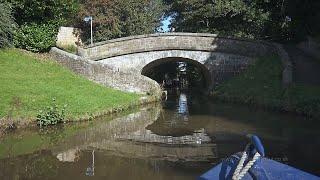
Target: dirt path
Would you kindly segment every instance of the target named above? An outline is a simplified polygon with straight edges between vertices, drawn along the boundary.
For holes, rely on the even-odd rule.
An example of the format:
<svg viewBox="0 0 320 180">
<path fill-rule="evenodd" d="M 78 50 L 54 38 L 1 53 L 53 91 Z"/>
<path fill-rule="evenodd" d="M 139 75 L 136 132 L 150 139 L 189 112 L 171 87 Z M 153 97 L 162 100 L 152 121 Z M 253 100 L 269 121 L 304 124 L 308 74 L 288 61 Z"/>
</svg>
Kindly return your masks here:
<svg viewBox="0 0 320 180">
<path fill-rule="evenodd" d="M 315 59 L 312 57 L 306 54 L 302 51 L 293 45 L 286 45 L 284 46 L 290 57 L 293 64 L 293 80 L 296 84 L 297 83 L 312 85 L 320 85 L 320 60 Z"/>
</svg>

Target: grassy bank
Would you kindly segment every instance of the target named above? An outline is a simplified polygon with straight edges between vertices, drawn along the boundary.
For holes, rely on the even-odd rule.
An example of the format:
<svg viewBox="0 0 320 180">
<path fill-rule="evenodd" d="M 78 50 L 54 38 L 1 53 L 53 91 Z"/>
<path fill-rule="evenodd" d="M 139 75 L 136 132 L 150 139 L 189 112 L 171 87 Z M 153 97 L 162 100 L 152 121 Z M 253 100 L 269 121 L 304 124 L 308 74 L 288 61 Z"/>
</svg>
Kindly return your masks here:
<svg viewBox="0 0 320 180">
<path fill-rule="evenodd" d="M 282 87 L 282 68 L 281 63 L 278 57 L 271 57 L 258 59 L 256 63 L 248 68 L 246 72 L 241 75 L 221 84 L 213 94 L 215 99 L 237 103 L 242 103 L 256 106 L 260 106 L 277 110 L 293 112 L 319 118 L 320 116 L 320 86 L 311 86 L 299 84 L 293 84 L 287 88 Z"/>
<path fill-rule="evenodd" d="M 61 106 L 67 104 L 66 115 L 68 119 L 77 119 L 86 115 L 108 110 L 112 108 L 128 106 L 133 103 L 137 103 L 139 99 L 139 95 L 130 93 L 126 93 L 101 86 L 75 74 L 59 65 L 51 60 L 40 59 L 31 54 L 15 49 L 9 49 L 0 51 L 0 119 L 4 120 L 12 117 L 13 119 L 23 121 L 30 120 L 34 120 L 39 110 L 51 104 L 53 98 L 56 98 L 56 102 Z"/>
</svg>

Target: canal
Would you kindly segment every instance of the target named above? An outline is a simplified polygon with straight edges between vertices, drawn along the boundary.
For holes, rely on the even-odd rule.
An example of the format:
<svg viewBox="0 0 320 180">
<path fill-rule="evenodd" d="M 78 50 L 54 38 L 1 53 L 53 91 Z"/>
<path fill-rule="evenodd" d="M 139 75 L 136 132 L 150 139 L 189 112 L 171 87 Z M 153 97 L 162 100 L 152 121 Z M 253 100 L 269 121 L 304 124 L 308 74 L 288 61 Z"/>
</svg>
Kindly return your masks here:
<svg viewBox="0 0 320 180">
<path fill-rule="evenodd" d="M 247 142 L 245 136 L 249 133 L 259 135 L 265 146 L 267 157 L 320 176 L 320 140 L 319 121 L 295 115 L 265 111 L 261 109 L 229 104 L 211 102 L 204 97 L 198 97 L 179 92 L 176 96 L 169 96 L 167 101 L 160 104 L 149 105 L 142 108 L 111 117 L 103 118 L 97 120 L 72 124 L 66 124 L 41 130 L 34 128 L 23 130 L 8 134 L 0 142 L 0 179 L 74 179 L 178 179 L 194 179 L 205 171 L 233 153 L 243 150 Z"/>
</svg>

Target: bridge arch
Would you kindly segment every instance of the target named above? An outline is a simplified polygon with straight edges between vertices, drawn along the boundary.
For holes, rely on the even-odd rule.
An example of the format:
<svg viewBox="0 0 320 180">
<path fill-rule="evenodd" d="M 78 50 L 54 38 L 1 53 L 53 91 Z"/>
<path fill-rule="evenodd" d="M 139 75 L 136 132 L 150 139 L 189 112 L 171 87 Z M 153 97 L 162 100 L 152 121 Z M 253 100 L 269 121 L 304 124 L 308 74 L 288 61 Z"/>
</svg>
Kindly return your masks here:
<svg viewBox="0 0 320 180">
<path fill-rule="evenodd" d="M 134 74 L 145 74 L 146 70 L 142 73 L 142 71 L 145 66 L 149 67 L 157 65 L 157 63 L 162 63 L 174 60 L 174 58 L 178 58 L 190 63 L 195 66 L 200 68 L 206 78 L 206 87 L 210 90 L 220 83 L 226 79 L 235 75 L 246 69 L 246 67 L 254 62 L 254 58 L 239 55 L 235 54 L 231 54 L 219 52 L 198 51 L 176 50 L 162 50 L 160 51 L 154 51 L 144 52 L 129 54 L 98 60 L 97 62 L 108 65 L 118 71 L 136 73 Z M 212 82 L 207 82 L 210 80 Z"/>
<path fill-rule="evenodd" d="M 128 73 L 131 79 L 132 74 L 139 76 L 148 72 L 148 69 L 152 68 L 159 63 L 163 63 L 171 61 L 175 58 L 181 58 L 185 61 L 199 68 L 206 80 L 206 85 L 210 91 L 226 80 L 242 72 L 258 58 L 268 56 L 271 54 L 277 54 L 278 51 L 273 44 L 262 41 L 257 41 L 227 37 L 221 37 L 215 34 L 183 33 L 162 33 L 158 34 L 153 34 L 134 36 L 105 41 L 89 46 L 78 49 L 78 55 L 83 58 L 95 63 L 106 65 L 115 72 Z M 128 82 L 134 86 L 136 83 Z M 109 84 L 114 84 L 114 79 Z M 119 78 L 119 81 L 123 81 L 123 78 Z M 151 80 L 154 84 L 158 84 Z"/>
<path fill-rule="evenodd" d="M 180 62 L 185 63 L 190 66 L 190 65 L 196 67 L 194 68 L 198 69 L 200 74 L 203 79 L 202 89 L 203 88 L 209 88 L 213 83 L 212 73 L 210 71 L 205 65 L 196 60 L 188 58 L 182 57 L 175 57 L 169 56 L 171 57 L 167 57 L 156 59 L 150 62 L 144 66 L 141 70 L 141 74 L 148 77 L 153 78 L 151 77 L 152 72 L 160 66 L 163 65 L 170 63 L 176 63 Z"/>
</svg>

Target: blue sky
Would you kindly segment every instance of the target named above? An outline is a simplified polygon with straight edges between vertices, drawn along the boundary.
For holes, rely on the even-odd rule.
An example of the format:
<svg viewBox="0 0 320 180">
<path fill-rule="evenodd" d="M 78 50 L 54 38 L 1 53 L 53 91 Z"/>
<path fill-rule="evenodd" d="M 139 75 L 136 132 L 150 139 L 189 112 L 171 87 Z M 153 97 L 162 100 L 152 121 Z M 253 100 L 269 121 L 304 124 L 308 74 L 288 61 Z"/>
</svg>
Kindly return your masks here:
<svg viewBox="0 0 320 180">
<path fill-rule="evenodd" d="M 163 32 L 167 32 L 171 29 L 169 29 L 170 22 L 171 24 L 172 17 L 168 17 L 162 21 L 163 25 L 161 27 L 163 30 Z"/>
</svg>

